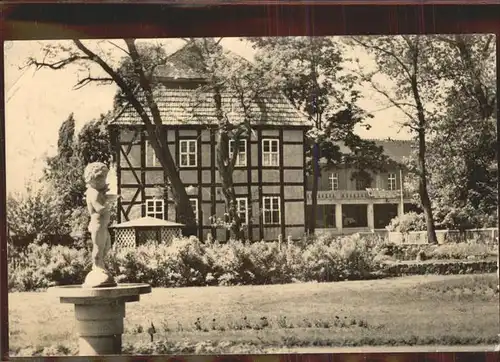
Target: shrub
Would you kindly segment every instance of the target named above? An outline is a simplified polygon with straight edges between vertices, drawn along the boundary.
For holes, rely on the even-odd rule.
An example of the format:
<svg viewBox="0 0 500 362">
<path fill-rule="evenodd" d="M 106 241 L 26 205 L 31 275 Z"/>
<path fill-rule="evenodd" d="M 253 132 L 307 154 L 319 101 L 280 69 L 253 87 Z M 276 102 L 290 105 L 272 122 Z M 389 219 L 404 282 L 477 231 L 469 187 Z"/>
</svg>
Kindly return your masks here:
<svg viewBox="0 0 500 362">
<path fill-rule="evenodd" d="M 436 259 L 466 259 L 469 257 L 485 258 L 497 254 L 497 250 L 491 246 L 486 245 L 482 243 L 471 241 L 472 242 L 453 243 L 440 245 L 435 248 L 434 249 L 431 254 L 431 258 Z"/>
<path fill-rule="evenodd" d="M 170 245 L 156 244 L 151 243 L 139 246 L 135 249 L 124 249 L 110 252 L 109 266 L 116 276 L 117 282 L 139 282 L 148 283 L 155 287 L 159 286 L 170 287 L 193 286 L 205 285 L 205 281 L 208 270 L 203 251 L 203 245 L 195 238 L 185 238 L 181 239 L 174 239 Z"/>
<path fill-rule="evenodd" d="M 410 212 L 405 214 L 400 217 L 399 216 L 392 219 L 390 223 L 387 227 L 388 231 L 395 232 L 407 233 L 411 231 L 422 231 L 426 230 L 426 224 L 424 215 L 421 213 Z"/>
<path fill-rule="evenodd" d="M 30 244 L 25 252 L 18 255 L 16 264 L 11 263 L 9 270 L 9 287 L 11 290 L 24 291 L 44 289 L 50 286 L 57 285 L 78 284 L 82 283 L 86 274 L 90 269 L 90 261 L 89 254 L 85 251 L 58 245 L 56 246 Z"/>
<path fill-rule="evenodd" d="M 489 273 L 497 272 L 497 265 L 496 261 L 454 261 L 440 262 L 436 261 L 434 262 L 422 262 L 398 263 L 388 264 L 383 271 L 386 276 L 390 277 L 394 277 L 406 275 L 416 275 L 437 274 L 441 275 L 460 274 Z"/>
<path fill-rule="evenodd" d="M 387 266 L 389 260 L 414 260 L 420 251 L 430 259 L 447 259 L 475 255 L 487 255 L 491 250 L 480 244 L 469 243 L 440 245 L 410 245 L 380 244 L 374 239 L 366 238 L 357 234 L 343 237 L 325 236 L 303 247 L 292 243 L 280 245 L 276 242 L 245 243 L 232 240 L 224 244 L 215 243 L 203 244 L 194 237 L 174 239 L 170 245 L 148 243 L 133 249 L 112 250 L 107 261 L 108 267 L 118 282 L 135 282 L 148 283 L 155 287 L 176 287 L 220 285 L 279 284 L 297 281 L 314 281 L 321 282 L 368 279 L 385 272 L 391 275 L 419 273 L 461 273 L 479 270 L 491 270 L 489 264 L 454 264 L 450 267 L 429 263 L 424 266 L 398 263 Z M 28 291 L 41 289 L 54 285 L 82 283 L 86 274 L 90 269 L 90 249 L 81 249 L 43 244 L 31 244 L 24 252 L 9 246 L 9 290 Z"/>
<path fill-rule="evenodd" d="M 27 186 L 26 193 L 10 194 L 7 200 L 7 222 L 9 231 L 15 235 L 14 239 L 16 243 L 25 246 L 34 241 L 39 243 L 48 242 L 48 236 L 55 235 L 64 234 L 66 230 L 65 225 L 64 215 L 60 210 L 60 203 L 57 195 L 50 188 Z"/>
<path fill-rule="evenodd" d="M 483 259 L 488 257 L 497 255 L 497 246 L 473 241 L 470 242 L 450 243 L 440 245 L 422 244 L 403 244 L 385 243 L 377 244 L 374 248 L 374 253 L 378 259 L 390 258 L 394 260 L 408 261 L 416 259 L 418 254 L 423 252 L 427 259 L 435 259 L 439 260 L 450 259 L 466 259 L 472 257 Z"/>
</svg>

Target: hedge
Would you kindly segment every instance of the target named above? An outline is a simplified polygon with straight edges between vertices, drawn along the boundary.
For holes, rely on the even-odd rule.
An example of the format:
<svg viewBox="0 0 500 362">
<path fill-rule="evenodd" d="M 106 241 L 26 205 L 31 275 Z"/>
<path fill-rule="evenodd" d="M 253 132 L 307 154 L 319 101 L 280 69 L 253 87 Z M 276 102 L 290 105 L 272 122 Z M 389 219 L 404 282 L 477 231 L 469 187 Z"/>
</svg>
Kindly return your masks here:
<svg viewBox="0 0 500 362">
<path fill-rule="evenodd" d="M 498 255 L 497 245 L 490 245 L 472 240 L 471 242 L 449 243 L 440 245 L 426 244 L 401 244 L 381 243 L 376 247 L 378 251 L 378 256 L 386 256 L 394 260 L 406 261 L 415 260 L 419 253 L 423 253 L 426 259 L 447 260 L 451 259 L 462 260 L 472 256 L 480 259 L 484 259 L 489 257 Z"/>
<path fill-rule="evenodd" d="M 306 243 L 280 245 L 276 242 L 243 243 L 235 240 L 224 244 L 199 242 L 195 237 L 176 239 L 169 245 L 145 245 L 132 249 L 111 251 L 106 263 L 118 282 L 139 282 L 148 283 L 155 287 L 182 287 L 195 286 L 280 284 L 309 281 L 326 282 L 349 280 L 362 280 L 407 274 L 450 274 L 476 272 L 496 272 L 496 264 L 488 262 L 446 263 L 394 264 L 392 257 L 385 255 L 388 246 L 377 240 L 353 235 L 342 237 L 319 237 Z M 91 267 L 89 250 L 58 246 L 30 244 L 23 254 L 9 247 L 9 262 L 8 285 L 9 291 L 23 291 L 42 290 L 52 285 L 81 284 Z"/>
<path fill-rule="evenodd" d="M 492 273 L 497 272 L 497 261 L 491 260 L 488 261 L 480 260 L 478 261 L 443 261 L 421 262 L 400 263 L 388 264 L 382 269 L 382 274 L 393 277 L 408 275 L 417 275 L 436 274 L 440 275 L 459 274 Z"/>
</svg>

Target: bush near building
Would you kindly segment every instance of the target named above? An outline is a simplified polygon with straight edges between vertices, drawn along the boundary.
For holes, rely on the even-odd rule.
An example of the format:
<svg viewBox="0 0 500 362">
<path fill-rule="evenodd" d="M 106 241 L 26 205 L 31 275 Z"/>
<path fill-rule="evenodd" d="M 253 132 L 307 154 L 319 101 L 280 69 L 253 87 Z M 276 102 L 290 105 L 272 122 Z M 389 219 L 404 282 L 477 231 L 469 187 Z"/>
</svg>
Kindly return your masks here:
<svg viewBox="0 0 500 362">
<path fill-rule="evenodd" d="M 203 243 L 194 237 L 176 239 L 169 245 L 148 244 L 132 249 L 112 250 L 109 255 L 108 266 L 119 282 L 144 282 L 156 287 L 186 287 L 190 286 L 282 284 L 296 282 L 328 282 L 398 276 L 405 274 L 451 274 L 496 272 L 496 250 L 491 246 L 473 242 L 435 246 L 425 245 L 399 245 L 389 244 L 373 238 L 366 238 L 359 235 L 341 237 L 325 236 L 316 238 L 309 243 L 285 244 L 274 242 L 247 243 L 236 241 L 221 244 L 217 242 Z M 90 250 L 86 248 L 74 248 L 58 245 L 30 244 L 24 252 L 9 247 L 9 269 L 8 278 L 10 291 L 25 291 L 42 290 L 53 285 L 80 284 L 90 270 Z M 416 262 L 417 255 L 426 255 L 423 260 Z"/>
</svg>

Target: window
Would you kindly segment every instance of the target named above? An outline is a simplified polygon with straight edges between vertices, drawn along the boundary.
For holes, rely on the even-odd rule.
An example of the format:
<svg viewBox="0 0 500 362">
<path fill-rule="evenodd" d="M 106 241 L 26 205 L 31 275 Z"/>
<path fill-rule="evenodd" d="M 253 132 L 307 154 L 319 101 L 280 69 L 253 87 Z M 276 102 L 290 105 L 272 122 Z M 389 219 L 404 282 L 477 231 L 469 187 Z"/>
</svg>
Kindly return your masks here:
<svg viewBox="0 0 500 362">
<path fill-rule="evenodd" d="M 180 167 L 197 167 L 197 140 L 193 140 L 181 140 L 179 145 L 180 149 L 179 155 L 180 159 Z"/>
<path fill-rule="evenodd" d="M 280 224 L 280 197 L 276 197 L 263 197 L 263 208 L 264 224 Z"/>
<path fill-rule="evenodd" d="M 160 163 L 152 146 L 150 142 L 146 140 L 145 145 L 145 157 L 146 167 L 155 167 L 160 166 Z"/>
<path fill-rule="evenodd" d="M 198 199 L 194 199 L 194 198 L 189 200 L 193 209 L 193 211 L 195 215 L 195 219 L 198 224 Z"/>
<path fill-rule="evenodd" d="M 322 204 L 316 206 L 315 221 L 315 228 L 336 228 L 336 223 L 335 204 L 327 204 L 321 205 Z M 312 211 L 312 205 L 307 205 L 307 221 L 309 222 Z"/>
<path fill-rule="evenodd" d="M 370 187 L 370 182 L 366 179 L 362 177 L 360 177 L 356 179 L 356 190 L 360 191 L 363 190 L 364 190 Z"/>
<path fill-rule="evenodd" d="M 279 141 L 276 139 L 262 139 L 262 144 L 263 166 L 279 166 Z"/>
<path fill-rule="evenodd" d="M 235 167 L 243 167 L 247 165 L 247 141 L 245 140 L 240 140 L 238 146 L 239 146 L 238 153 L 236 157 Z M 229 143 L 229 157 L 232 158 L 235 140 L 230 140 Z"/>
<path fill-rule="evenodd" d="M 391 190 L 396 190 L 397 186 L 396 179 L 396 174 L 394 173 L 389 173 L 388 178 L 388 189 Z"/>
<path fill-rule="evenodd" d="M 329 177 L 331 190 L 333 191 L 338 190 L 339 186 L 338 174 L 336 173 L 332 173 Z"/>
<path fill-rule="evenodd" d="M 238 215 L 242 223 L 248 224 L 248 202 L 247 198 L 236 198 L 236 204 L 238 212 Z"/>
<path fill-rule="evenodd" d="M 164 219 L 164 200 L 158 199 L 149 199 L 147 200 L 146 201 L 146 216 L 160 219 Z"/>
</svg>

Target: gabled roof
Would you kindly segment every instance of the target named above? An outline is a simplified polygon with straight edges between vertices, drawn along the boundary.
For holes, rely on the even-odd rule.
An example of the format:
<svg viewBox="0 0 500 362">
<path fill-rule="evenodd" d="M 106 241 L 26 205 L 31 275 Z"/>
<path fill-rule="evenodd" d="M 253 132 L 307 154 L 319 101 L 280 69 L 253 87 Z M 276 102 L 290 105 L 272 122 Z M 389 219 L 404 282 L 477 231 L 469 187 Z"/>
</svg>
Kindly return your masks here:
<svg viewBox="0 0 500 362">
<path fill-rule="evenodd" d="M 198 88 L 205 75 L 196 70 L 193 58 L 189 56 L 190 46 L 185 46 L 170 56 L 164 65 L 157 67 L 155 75 L 161 83 L 154 88 L 154 96 L 164 125 L 208 125 L 217 123 L 215 107 L 212 92 Z M 293 126 L 308 126 L 312 125 L 307 116 L 295 108 L 283 94 L 279 93 L 264 97 L 259 97 L 249 105 L 247 112 L 245 112 L 236 94 L 225 92 L 222 95 L 222 109 L 231 123 L 240 123 L 244 121 L 246 116 L 251 115 L 250 123 L 254 125 Z M 129 105 L 115 119 L 111 124 L 125 125 L 142 124 L 141 120 L 133 106 Z M 226 56 L 230 58 L 242 58 L 233 53 L 227 51 Z M 152 117 L 148 106 L 145 109 L 149 117 Z M 144 100 L 140 100 L 142 104 L 146 104 Z"/>
<path fill-rule="evenodd" d="M 404 159 L 409 157 L 412 152 L 413 144 L 411 140 L 405 140 L 383 139 L 366 139 L 364 140 L 372 141 L 378 146 L 382 146 L 385 155 L 387 156 L 393 161 L 400 164 L 404 162 Z M 340 152 L 347 154 L 352 152 L 343 142 L 339 143 Z"/>
<path fill-rule="evenodd" d="M 382 146 L 385 154 L 392 160 L 398 163 L 403 163 L 406 158 L 410 157 L 413 147 L 413 142 L 410 140 L 377 139 L 376 139 L 372 139 L 377 146 Z"/>
<path fill-rule="evenodd" d="M 201 124 L 206 125 L 217 124 L 216 110 L 212 98 L 212 94 L 205 92 L 201 94 L 196 89 L 178 88 L 168 88 L 164 85 L 159 85 L 154 92 L 155 100 L 158 106 L 162 120 L 164 125 L 194 125 Z M 277 95 L 250 104 L 249 111 L 245 112 L 235 96 L 227 93 L 222 93 L 222 108 L 231 123 L 242 123 L 245 119 L 245 115 L 251 114 L 251 124 L 282 126 L 310 126 L 307 117 L 290 105 L 284 96 Z M 111 123 L 116 124 L 142 124 L 142 121 L 134 108 L 130 105 Z M 145 107 L 146 112 L 150 118 L 151 113 L 148 107 Z"/>
</svg>

